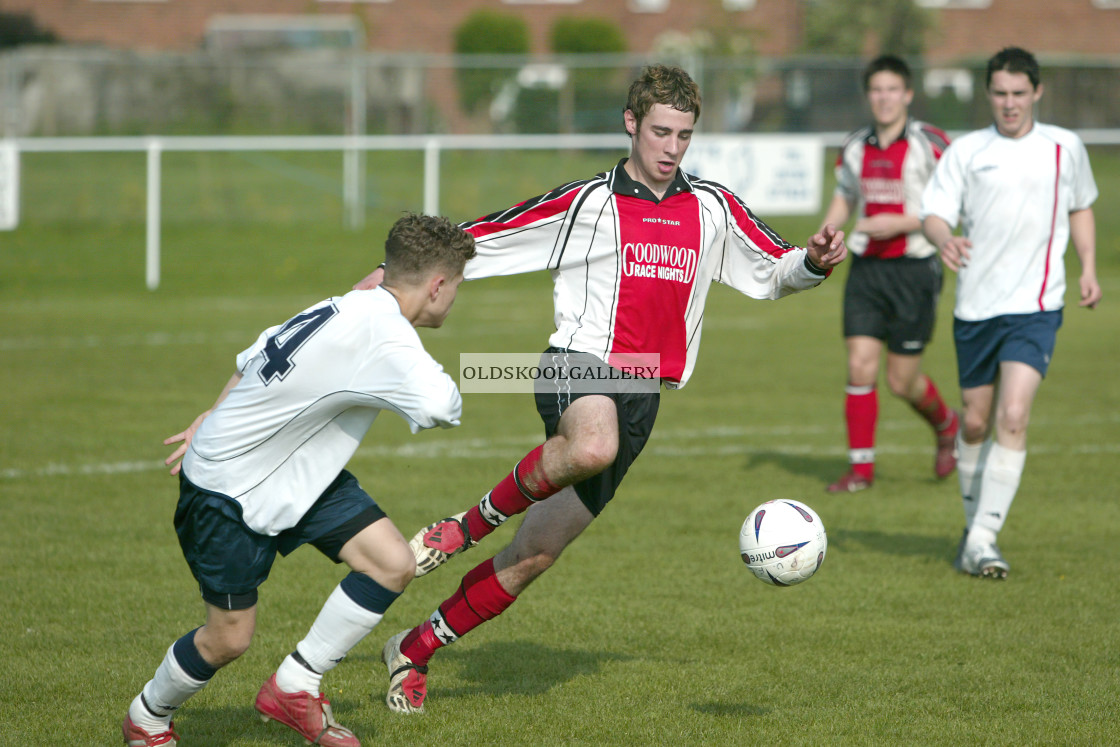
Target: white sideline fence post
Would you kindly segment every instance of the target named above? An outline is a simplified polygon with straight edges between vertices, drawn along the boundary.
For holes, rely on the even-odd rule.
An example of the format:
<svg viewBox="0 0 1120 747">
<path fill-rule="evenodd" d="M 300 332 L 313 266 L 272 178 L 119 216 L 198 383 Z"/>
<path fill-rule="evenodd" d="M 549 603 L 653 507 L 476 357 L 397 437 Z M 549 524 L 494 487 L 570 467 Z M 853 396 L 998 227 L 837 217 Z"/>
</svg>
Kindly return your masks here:
<svg viewBox="0 0 1120 747">
<path fill-rule="evenodd" d="M 161 162 L 162 144 L 160 140 L 154 138 L 147 140 L 147 205 L 146 228 L 146 284 L 148 289 L 154 291 L 160 286 L 160 275 L 161 175 Z"/>
<path fill-rule="evenodd" d="M 425 141 L 424 151 L 423 214 L 434 216 L 439 215 L 440 175 L 440 141 L 436 138 L 430 138 Z"/>
</svg>

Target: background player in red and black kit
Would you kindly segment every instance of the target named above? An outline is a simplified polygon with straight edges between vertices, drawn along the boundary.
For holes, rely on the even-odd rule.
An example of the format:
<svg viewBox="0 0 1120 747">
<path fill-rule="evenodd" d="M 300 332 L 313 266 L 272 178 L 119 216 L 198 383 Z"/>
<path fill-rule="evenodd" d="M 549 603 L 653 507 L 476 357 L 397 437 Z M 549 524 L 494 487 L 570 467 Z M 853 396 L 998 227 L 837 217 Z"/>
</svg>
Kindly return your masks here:
<svg viewBox="0 0 1120 747">
<path fill-rule="evenodd" d="M 464 270 L 467 279 L 548 269 L 553 274 L 556 329 L 544 357 L 559 364 L 620 367 L 635 362 L 659 364 L 649 390 L 579 391 L 563 380 L 537 387 L 536 402 L 548 439 L 524 457 L 475 507 L 421 530 L 411 542 L 421 576 L 479 541 L 511 516 L 530 509 L 509 546 L 465 574 L 459 588 L 427 621 L 390 639 L 382 652 L 391 679 L 386 703 L 395 712 L 412 713 L 424 707 L 428 661 L 435 651 L 504 611 L 533 580 L 543 573 L 604 508 L 651 433 L 659 402 L 658 380 L 670 389 L 684 386 L 695 363 L 707 291 L 713 281 L 727 284 L 754 298 L 773 299 L 818 285 L 847 254 L 842 234 L 830 226 L 810 238 L 805 249 L 788 244 L 750 212 L 738 197 L 719 185 L 684 174 L 679 168 L 700 112 L 699 88 L 682 69 L 657 65 L 646 69 L 630 88 L 624 122 L 632 153 L 611 170 L 461 226 L 475 237 L 477 256 Z M 374 285 L 381 279 L 377 270 L 357 287 Z"/>
<path fill-rule="evenodd" d="M 951 474 L 956 464 L 954 441 L 959 425 L 957 414 L 948 408 L 933 382 L 921 369 L 921 354 L 932 336 L 942 276 L 936 249 L 922 234 L 919 209 L 922 192 L 949 140 L 943 131 L 909 117 L 908 110 L 913 97 L 910 69 L 902 59 L 888 54 L 874 59 L 864 70 L 863 83 L 874 123 L 848 135 L 836 163 L 837 189 L 821 225 L 841 226 L 854 214 L 857 218 L 848 241 L 853 257 L 845 290 L 843 327 L 848 354 L 848 371 L 845 408 L 851 469 L 827 488 L 830 493 L 853 492 L 870 487 L 874 479 L 875 435 L 878 413 L 877 383 L 883 343 L 887 345 L 887 383 L 892 393 L 908 402 L 933 428 L 937 441 L 934 471 L 939 479 Z"/>
</svg>

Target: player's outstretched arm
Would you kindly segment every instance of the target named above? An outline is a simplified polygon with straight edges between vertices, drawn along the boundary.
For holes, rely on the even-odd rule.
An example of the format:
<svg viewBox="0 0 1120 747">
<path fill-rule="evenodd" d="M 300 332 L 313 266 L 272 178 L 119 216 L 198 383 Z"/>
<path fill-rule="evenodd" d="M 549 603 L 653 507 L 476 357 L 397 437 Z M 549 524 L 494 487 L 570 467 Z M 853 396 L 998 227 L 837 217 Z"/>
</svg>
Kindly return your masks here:
<svg viewBox="0 0 1120 747">
<path fill-rule="evenodd" d="M 867 233 L 872 240 L 884 240 L 916 231 L 921 230 L 922 224 L 918 216 L 902 213 L 881 213 L 875 215 L 862 218 L 855 223 L 852 230 Z"/>
<path fill-rule="evenodd" d="M 825 224 L 820 231 L 809 238 L 806 247 L 811 263 L 821 269 L 830 269 L 840 264 L 847 257 L 847 249 L 844 240 L 844 233 L 831 224 Z"/>
<path fill-rule="evenodd" d="M 200 414 L 187 429 L 164 440 L 163 444 L 167 446 L 177 443 L 181 444 L 165 460 L 165 465 L 171 466 L 170 472 L 171 476 L 178 475 L 181 469 L 181 459 L 187 451 L 194 435 L 205 419 L 225 398 L 241 379 L 243 374 L 236 372 L 227 383 L 212 407 Z"/>
</svg>

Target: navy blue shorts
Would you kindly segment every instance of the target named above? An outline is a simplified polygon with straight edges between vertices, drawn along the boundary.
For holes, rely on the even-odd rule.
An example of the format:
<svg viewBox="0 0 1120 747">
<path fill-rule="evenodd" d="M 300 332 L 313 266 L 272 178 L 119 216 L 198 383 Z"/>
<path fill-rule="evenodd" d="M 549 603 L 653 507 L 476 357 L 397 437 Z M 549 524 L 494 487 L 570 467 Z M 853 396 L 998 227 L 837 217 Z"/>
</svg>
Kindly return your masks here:
<svg viewBox="0 0 1120 747">
<path fill-rule="evenodd" d="M 225 609 L 248 609 L 256 604 L 258 587 L 267 579 L 277 553 L 287 555 L 303 544 L 310 544 L 336 563 L 343 545 L 366 527 L 386 516 L 348 471 L 343 470 L 306 513 L 297 525 L 273 536 L 256 533 L 243 523 L 240 504 L 230 498 L 199 489 L 180 472 L 180 497 L 174 517 L 174 524 L 185 559 L 199 585 L 204 601 Z"/>
<path fill-rule="evenodd" d="M 954 319 L 954 335 L 958 362 L 959 384 L 962 389 L 977 387 L 995 383 L 1000 363 L 1006 361 L 1022 362 L 1038 370 L 1044 378 L 1056 344 L 1056 334 L 1062 323 L 1062 310 L 1035 313 L 1003 315 L 989 319 L 973 322 Z"/>
<path fill-rule="evenodd" d="M 535 398 L 537 410 L 545 425 L 546 439 L 555 435 L 562 414 L 576 399 L 593 394 L 610 397 L 615 403 L 618 421 L 619 441 L 615 461 L 601 472 L 573 486 L 580 500 L 594 516 L 598 516 L 612 498 L 626 473 L 644 447 L 652 431 L 659 407 L 659 391 L 582 391 L 553 386 L 553 391 L 546 391 L 547 385 L 538 383 Z M 550 347 L 544 355 L 567 352 L 561 348 Z M 542 356 L 542 367 L 547 365 Z"/>
</svg>

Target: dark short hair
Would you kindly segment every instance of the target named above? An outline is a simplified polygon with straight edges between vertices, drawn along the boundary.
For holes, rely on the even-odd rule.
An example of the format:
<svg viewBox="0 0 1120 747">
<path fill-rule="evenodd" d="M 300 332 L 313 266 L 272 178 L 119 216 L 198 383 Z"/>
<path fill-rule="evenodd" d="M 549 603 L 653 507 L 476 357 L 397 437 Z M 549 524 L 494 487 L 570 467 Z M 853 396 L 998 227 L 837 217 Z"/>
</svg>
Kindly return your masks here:
<svg viewBox="0 0 1120 747">
<path fill-rule="evenodd" d="M 862 79 L 864 92 L 868 91 L 871 77 L 877 73 L 886 71 L 894 73 L 901 77 L 907 90 L 911 89 L 911 82 L 912 74 L 909 66 L 902 58 L 891 54 L 885 54 L 877 57 L 869 62 L 864 70 Z"/>
<path fill-rule="evenodd" d="M 1001 71 L 1012 73 L 1023 73 L 1027 75 L 1033 88 L 1037 88 L 1041 80 L 1040 67 L 1034 55 L 1028 51 L 1018 47 L 1006 47 L 990 58 L 987 65 L 986 82 L 986 87 L 990 87 L 994 72 Z"/>
<path fill-rule="evenodd" d="M 462 272 L 466 262 L 475 256 L 474 237 L 450 222 L 447 218 L 411 213 L 407 213 L 391 226 L 385 245 L 386 273 L 399 280 L 408 283 L 420 282 L 433 271 L 442 271 L 454 276 Z"/>
<path fill-rule="evenodd" d="M 655 104 L 663 104 L 680 111 L 694 114 L 694 119 L 699 120 L 701 108 L 701 97 L 698 85 L 693 81 L 686 71 L 679 67 L 660 64 L 645 67 L 640 77 L 633 82 L 629 89 L 626 108 L 632 111 L 639 126 L 644 118 Z"/>
</svg>

